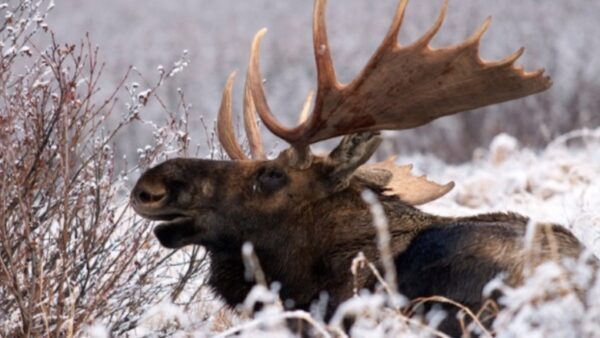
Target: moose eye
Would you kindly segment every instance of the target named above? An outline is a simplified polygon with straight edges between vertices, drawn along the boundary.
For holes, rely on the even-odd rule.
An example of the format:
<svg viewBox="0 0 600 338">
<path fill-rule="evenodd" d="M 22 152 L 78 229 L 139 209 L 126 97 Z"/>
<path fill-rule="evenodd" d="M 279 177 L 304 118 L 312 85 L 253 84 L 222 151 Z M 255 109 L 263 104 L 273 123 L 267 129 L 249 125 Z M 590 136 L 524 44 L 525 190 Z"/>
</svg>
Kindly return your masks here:
<svg viewBox="0 0 600 338">
<path fill-rule="evenodd" d="M 276 191 L 284 186 L 288 183 L 288 178 L 286 174 L 282 171 L 278 169 L 270 168 L 264 168 L 259 172 L 258 179 L 258 183 L 261 191 L 267 193 L 271 193 Z"/>
</svg>

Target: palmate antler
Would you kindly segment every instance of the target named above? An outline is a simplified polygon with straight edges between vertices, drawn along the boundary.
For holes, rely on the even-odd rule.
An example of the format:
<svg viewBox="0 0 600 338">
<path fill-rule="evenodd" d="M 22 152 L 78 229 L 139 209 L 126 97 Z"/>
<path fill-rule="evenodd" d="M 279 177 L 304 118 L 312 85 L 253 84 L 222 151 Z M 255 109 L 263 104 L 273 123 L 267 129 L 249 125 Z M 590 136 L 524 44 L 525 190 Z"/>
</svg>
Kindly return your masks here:
<svg viewBox="0 0 600 338">
<path fill-rule="evenodd" d="M 501 61 L 485 62 L 478 56 L 480 39 L 490 24 L 489 17 L 472 36 L 458 45 L 437 49 L 430 48 L 429 43 L 442 26 L 448 4 L 446 0 L 434 25 L 419 40 L 408 46 L 400 46 L 397 40 L 408 0 L 402 0 L 398 5 L 394 19 L 385 38 L 360 74 L 348 84 L 341 84 L 336 77 L 326 31 L 325 18 L 326 0 L 315 0 L 313 19 L 313 40 L 317 71 L 317 92 L 312 113 L 308 115 L 312 98 L 311 94 L 304 105 L 298 127 L 290 128 L 283 127 L 273 115 L 267 102 L 259 64 L 259 45 L 267 30 L 263 29 L 254 36 L 244 91 L 244 123 L 253 159 L 266 159 L 256 121 L 256 112 L 270 131 L 290 144 L 297 154 L 296 165 L 302 167 L 309 166 L 308 145 L 328 138 L 362 132 L 389 129 L 408 129 L 418 127 L 438 118 L 464 111 L 526 96 L 543 91 L 551 86 L 551 81 L 542 69 L 530 73 L 513 65 L 522 54 L 523 47 Z M 364 166 L 357 174 L 376 176 L 383 171 L 388 173 L 382 184 L 390 192 L 413 204 L 421 204 L 442 196 L 452 188 L 453 184 L 439 185 L 429 181 L 424 177 L 415 177 L 410 174 L 410 166 L 398 167 L 388 161 Z M 231 96 L 234 73 L 226 84 L 219 113 L 218 124 L 219 139 L 231 159 L 248 159 L 236 140 L 232 125 Z"/>
<path fill-rule="evenodd" d="M 325 19 L 326 0 L 316 0 L 313 20 L 313 41 L 318 76 L 317 93 L 313 111 L 308 120 L 294 128 L 286 128 L 277 122 L 270 110 L 263 87 L 259 64 L 259 44 L 265 33 L 264 29 L 256 34 L 252 46 L 248 76 L 248 81 L 259 116 L 269 130 L 295 147 L 300 147 L 329 138 L 367 130 L 402 129 L 414 128 L 441 117 L 472 109 L 537 93 L 550 87 L 552 81 L 539 70 L 529 73 L 513 66 L 514 62 L 523 53 L 523 48 L 503 60 L 492 62 L 483 62 L 478 55 L 479 43 L 490 22 L 489 17 L 469 39 L 455 46 L 433 50 L 428 44 L 442 25 L 448 4 L 446 0 L 437 20 L 427 33 L 417 41 L 406 47 L 399 46 L 397 39 L 408 0 L 401 0 L 391 26 L 385 38 L 358 77 L 348 84 L 341 84 L 336 77 L 326 32 Z"/>
</svg>

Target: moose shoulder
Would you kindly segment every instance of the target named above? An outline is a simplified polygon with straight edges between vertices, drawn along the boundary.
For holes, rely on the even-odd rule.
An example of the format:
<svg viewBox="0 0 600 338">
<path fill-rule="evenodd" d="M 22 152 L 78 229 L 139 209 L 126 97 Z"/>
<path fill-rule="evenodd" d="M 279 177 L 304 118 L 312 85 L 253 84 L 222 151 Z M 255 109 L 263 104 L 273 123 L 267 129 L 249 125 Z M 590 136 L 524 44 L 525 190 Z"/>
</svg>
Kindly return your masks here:
<svg viewBox="0 0 600 338">
<path fill-rule="evenodd" d="M 312 114 L 291 130 L 282 126 L 274 118 L 267 103 L 259 69 L 258 49 L 264 30 L 256 35 L 252 47 L 244 97 L 244 118 L 252 159 L 247 156 L 236 141 L 232 126 L 231 98 L 233 75 L 227 81 L 222 100 L 218 124 L 219 140 L 233 161 L 219 161 L 180 158 L 169 160 L 145 172 L 132 190 L 131 203 L 136 212 L 149 219 L 163 221 L 153 230 L 162 245 L 172 249 L 193 244 L 205 246 L 211 257 L 210 284 L 232 306 L 242 302 L 253 284 L 245 279 L 241 248 L 246 241 L 253 244 L 268 282 L 281 282 L 281 298 L 292 300 L 296 307 L 306 309 L 324 291 L 329 294 L 328 315 L 342 302 L 353 295 L 354 282 L 349 269 L 352 261 L 360 251 L 373 263 L 381 262 L 371 212 L 361 195 L 366 188 L 376 194 L 388 219 L 391 248 L 396 266 L 398 290 L 411 299 L 436 295 L 447 297 L 478 311 L 483 303 L 482 289 L 486 283 L 501 273 L 514 285 L 521 283 L 526 254 L 523 241 L 528 219 L 512 213 L 497 213 L 461 218 L 442 217 L 423 212 L 415 206 L 443 196 L 454 184 L 439 185 L 420 177 L 410 176 L 410 167 L 398 167 L 391 161 L 365 164 L 380 144 L 379 130 L 414 128 L 440 117 L 491 104 L 527 96 L 549 88 L 551 80 L 540 71 L 527 72 L 513 66 L 522 50 L 501 61 L 485 62 L 478 58 L 478 45 L 488 21 L 470 38 L 459 45 L 434 50 L 427 45 L 442 24 L 447 4 L 434 25 L 421 39 L 406 47 L 398 46 L 397 39 L 407 1 L 401 1 L 389 31 L 377 51 L 357 78 L 345 86 L 336 80 L 328 45 L 324 19 L 325 0 L 316 0 L 313 31 L 318 78 L 318 89 Z M 583 249 L 577 239 L 561 226 L 541 224 L 534 236 L 537 262 L 554 257 L 578 257 Z M 256 124 L 256 112 L 268 129 L 291 145 L 276 158 L 266 159 Z M 345 134 L 338 146 L 327 156 L 312 155 L 309 144 Z M 455 318 L 449 315 L 441 329 L 457 335 L 461 331 Z M 373 289 L 378 281 L 372 276 L 359 277 L 359 287 Z M 303 112 L 308 112 L 311 103 L 308 99 Z"/>
</svg>

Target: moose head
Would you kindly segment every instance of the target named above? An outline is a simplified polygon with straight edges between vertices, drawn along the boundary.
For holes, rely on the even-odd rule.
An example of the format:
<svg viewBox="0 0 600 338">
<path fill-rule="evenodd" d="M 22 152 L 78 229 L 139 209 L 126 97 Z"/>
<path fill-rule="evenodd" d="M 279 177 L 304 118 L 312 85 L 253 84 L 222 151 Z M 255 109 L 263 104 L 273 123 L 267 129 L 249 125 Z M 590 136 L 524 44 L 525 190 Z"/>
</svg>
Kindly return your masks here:
<svg viewBox="0 0 600 338">
<path fill-rule="evenodd" d="M 375 132 L 385 129 L 408 129 L 423 125 L 437 118 L 499 102 L 515 99 L 545 90 L 552 84 L 542 70 L 528 73 L 513 65 L 524 49 L 500 61 L 484 62 L 478 56 L 479 41 L 490 23 L 489 19 L 467 40 L 455 46 L 433 50 L 428 44 L 443 24 L 447 2 L 435 23 L 422 38 L 408 46 L 399 46 L 397 37 L 408 1 L 401 1 L 389 30 L 380 46 L 356 79 L 347 84 L 341 84 L 336 78 L 325 27 L 325 0 L 317 0 L 314 12 L 313 40 L 318 77 L 316 97 L 312 114 L 307 118 L 311 103 L 312 95 L 306 100 L 300 125 L 290 130 L 276 121 L 267 102 L 259 65 L 259 45 L 266 31 L 260 30 L 253 40 L 244 93 L 244 121 L 252 158 L 248 158 L 236 140 L 232 125 L 231 93 L 235 74 L 231 74 L 225 87 L 218 119 L 218 137 L 232 161 L 218 161 L 195 159 L 172 159 L 147 171 L 137 183 L 131 195 L 132 205 L 139 214 L 150 219 L 167 221 L 156 228 L 155 234 L 163 245 L 174 248 L 190 244 L 206 244 L 222 236 L 243 240 L 244 227 L 256 226 L 258 231 L 268 231 L 267 224 L 285 215 L 305 212 L 309 206 L 334 196 L 350 186 L 353 180 L 393 193 L 409 204 L 420 204 L 439 197 L 451 189 L 452 184 L 441 186 L 424 179 L 410 176 L 408 168 L 395 168 L 390 161 L 361 167 L 374 153 L 381 141 Z M 266 158 L 256 120 L 256 112 L 266 127 L 291 146 L 273 159 Z M 346 134 L 338 147 L 325 157 L 310 154 L 309 144 Z"/>
</svg>

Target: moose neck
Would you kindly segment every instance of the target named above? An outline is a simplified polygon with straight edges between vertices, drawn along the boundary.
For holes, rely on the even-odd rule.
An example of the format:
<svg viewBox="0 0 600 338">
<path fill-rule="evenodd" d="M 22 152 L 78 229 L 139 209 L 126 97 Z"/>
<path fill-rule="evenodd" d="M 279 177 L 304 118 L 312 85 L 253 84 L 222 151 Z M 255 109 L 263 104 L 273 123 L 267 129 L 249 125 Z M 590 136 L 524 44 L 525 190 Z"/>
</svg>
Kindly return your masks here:
<svg viewBox="0 0 600 338">
<path fill-rule="evenodd" d="M 373 216 L 368 205 L 361 196 L 364 186 L 360 185 L 346 190 L 342 195 L 331 199 L 319 206 L 323 213 L 316 210 L 315 214 L 323 216 L 315 218 L 316 231 L 320 231 L 319 237 L 315 236 L 314 240 L 318 242 L 320 256 L 313 255 L 315 259 L 322 259 L 324 267 L 323 271 L 312 275 L 322 275 L 323 280 L 327 280 L 332 285 L 319 285 L 320 290 L 327 289 L 333 308 L 339 303 L 346 299 L 352 297 L 354 287 L 372 289 L 375 285 L 376 281 L 371 272 L 357 276 L 352 276 L 351 269 L 352 262 L 361 251 L 367 259 L 378 267 L 380 262 L 380 252 L 377 246 L 377 231 L 373 223 Z M 444 221 L 446 219 L 423 212 L 403 202 L 395 196 L 386 196 L 379 194 L 379 200 L 384 210 L 387 220 L 390 239 L 391 251 L 395 254 L 402 252 L 409 246 L 413 238 L 422 230 L 433 224 Z"/>
<path fill-rule="evenodd" d="M 352 295 L 353 278 L 350 273 L 350 267 L 353 260 L 359 252 L 363 252 L 370 261 L 376 264 L 380 261 L 376 243 L 376 233 L 369 208 L 361 197 L 362 185 L 352 185 L 347 189 L 289 214 L 272 217 L 269 221 L 278 224 L 261 224 L 270 230 L 258 232 L 249 239 L 253 244 L 268 283 L 276 281 L 281 283 L 281 299 L 293 299 L 297 307 L 305 308 L 324 291 L 330 291 L 330 303 L 335 305 Z M 244 268 L 239 249 L 227 250 L 208 247 L 212 257 L 210 284 L 232 305 L 242 302 L 253 283 L 244 280 Z M 397 197 L 379 196 L 388 218 L 389 227 L 393 252 L 403 252 L 417 232 L 441 219 L 425 213 L 400 201 Z M 374 282 L 371 278 L 362 278 L 359 287 L 371 287 Z M 338 290 L 334 295 L 330 290 Z"/>
</svg>

